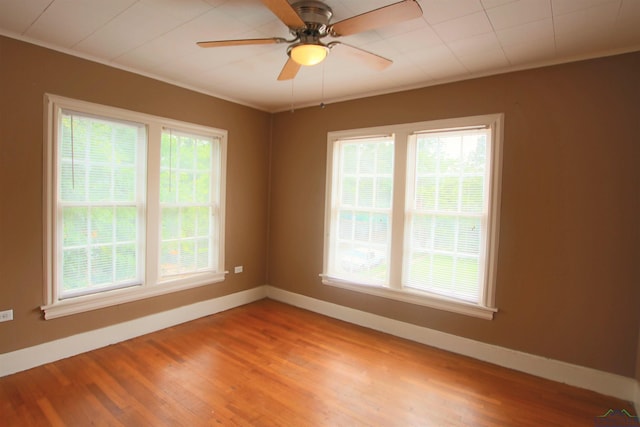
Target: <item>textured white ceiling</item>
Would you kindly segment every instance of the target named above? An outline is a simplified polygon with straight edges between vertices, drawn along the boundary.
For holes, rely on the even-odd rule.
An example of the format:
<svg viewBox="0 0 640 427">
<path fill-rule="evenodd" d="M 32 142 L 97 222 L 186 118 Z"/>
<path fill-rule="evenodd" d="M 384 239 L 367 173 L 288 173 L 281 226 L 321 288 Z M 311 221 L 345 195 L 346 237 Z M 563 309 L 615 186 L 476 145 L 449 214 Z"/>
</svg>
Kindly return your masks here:
<svg viewBox="0 0 640 427">
<path fill-rule="evenodd" d="M 640 50 L 640 0 L 418 0 L 424 12 L 423 17 L 377 30 L 346 37 L 339 40 L 393 60 L 393 66 L 377 72 L 336 47 L 322 65 L 303 67 L 294 81 L 276 81 L 277 77 L 287 58 L 285 44 L 228 47 L 207 49 L 197 47 L 195 41 L 239 38 L 290 37 L 287 28 L 258 0 L 0 0 L 0 34 L 27 41 L 166 81 L 268 111 L 273 111 L 402 90 L 508 71 L 623 52 Z M 324 0 L 334 11 L 333 22 L 393 3 L 397 0 Z"/>
</svg>

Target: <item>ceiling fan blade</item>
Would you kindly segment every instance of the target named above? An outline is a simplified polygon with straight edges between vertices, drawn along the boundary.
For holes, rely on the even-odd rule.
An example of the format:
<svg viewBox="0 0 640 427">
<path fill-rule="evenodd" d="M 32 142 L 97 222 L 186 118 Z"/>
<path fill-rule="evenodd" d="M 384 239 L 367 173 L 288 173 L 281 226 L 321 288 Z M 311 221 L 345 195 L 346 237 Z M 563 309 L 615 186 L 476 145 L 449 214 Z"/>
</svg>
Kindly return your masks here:
<svg viewBox="0 0 640 427">
<path fill-rule="evenodd" d="M 197 42 L 197 45 L 204 48 L 217 47 L 233 46 L 248 45 L 252 45 L 273 44 L 286 42 L 286 39 L 282 38 L 278 38 L 274 37 L 274 38 L 247 39 L 227 40 L 209 41 L 205 41 Z"/>
<path fill-rule="evenodd" d="M 306 24 L 305 23 L 291 6 L 287 0 L 261 0 L 263 4 L 269 8 L 273 14 L 277 16 L 282 22 L 290 28 L 296 29 L 297 28 L 304 28 Z"/>
<path fill-rule="evenodd" d="M 385 26 L 394 24 L 422 16 L 422 9 L 416 0 L 404 0 L 387 6 L 386 6 L 346 19 L 333 24 L 330 31 L 333 36 L 346 36 L 375 29 Z"/>
<path fill-rule="evenodd" d="M 279 81 L 285 80 L 289 80 L 294 79 L 300 68 L 302 66 L 290 58 L 289 57 L 283 68 L 278 78 Z"/>
<path fill-rule="evenodd" d="M 328 47 L 333 48 L 336 46 L 341 46 L 340 49 L 357 58 L 364 62 L 368 66 L 377 70 L 382 70 L 386 68 L 391 65 L 393 61 L 373 53 L 348 44 L 343 43 L 339 42 L 332 42 Z"/>
</svg>

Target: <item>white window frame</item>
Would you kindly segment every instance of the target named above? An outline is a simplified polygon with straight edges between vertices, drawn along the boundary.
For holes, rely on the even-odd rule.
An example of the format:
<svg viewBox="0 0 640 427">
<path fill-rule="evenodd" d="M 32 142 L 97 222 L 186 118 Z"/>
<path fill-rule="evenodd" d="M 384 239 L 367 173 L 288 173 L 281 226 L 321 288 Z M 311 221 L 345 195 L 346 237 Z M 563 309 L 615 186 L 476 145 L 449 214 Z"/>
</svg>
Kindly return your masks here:
<svg viewBox="0 0 640 427">
<path fill-rule="evenodd" d="M 224 250 L 227 131 L 108 106 L 68 98 L 46 93 L 44 101 L 45 148 L 44 163 L 44 269 L 45 273 L 44 288 L 44 303 L 41 307 L 46 320 L 152 297 L 223 281 L 227 272 L 224 268 Z M 56 281 L 57 234 L 57 150 L 58 116 L 64 109 L 107 118 L 144 124 L 147 130 L 146 161 L 144 166 L 146 193 L 144 197 L 144 229 L 141 235 L 143 250 L 142 256 L 143 282 L 139 285 L 62 299 L 59 294 Z M 215 178 L 220 179 L 215 184 L 215 209 L 219 217 L 218 226 L 214 233 L 217 238 L 217 270 L 183 275 L 164 280 L 159 278 L 160 204 L 159 198 L 160 156 L 160 141 L 163 127 L 210 136 L 219 141 L 219 173 Z"/>
<path fill-rule="evenodd" d="M 499 234 L 499 222 L 502 164 L 503 127 L 504 115 L 500 113 L 385 126 L 329 132 L 327 139 L 327 171 L 326 178 L 324 256 L 322 279 L 323 284 L 347 289 L 391 299 L 490 320 L 498 310 L 495 304 L 495 290 Z M 478 304 L 409 288 L 403 286 L 403 257 L 405 241 L 405 223 L 407 219 L 407 180 L 411 178 L 411 172 L 408 168 L 408 152 L 411 146 L 410 141 L 414 134 L 421 132 L 465 128 L 471 127 L 490 127 L 492 136 L 488 158 L 489 168 L 487 233 L 483 248 L 487 256 L 483 271 L 484 287 L 480 290 L 481 296 Z M 390 278 L 389 283 L 383 286 L 353 282 L 344 278 L 332 277 L 329 273 L 332 243 L 335 231 L 332 220 L 335 204 L 338 154 L 336 142 L 345 139 L 365 138 L 369 136 L 394 134 L 395 140 L 393 194 Z"/>
</svg>

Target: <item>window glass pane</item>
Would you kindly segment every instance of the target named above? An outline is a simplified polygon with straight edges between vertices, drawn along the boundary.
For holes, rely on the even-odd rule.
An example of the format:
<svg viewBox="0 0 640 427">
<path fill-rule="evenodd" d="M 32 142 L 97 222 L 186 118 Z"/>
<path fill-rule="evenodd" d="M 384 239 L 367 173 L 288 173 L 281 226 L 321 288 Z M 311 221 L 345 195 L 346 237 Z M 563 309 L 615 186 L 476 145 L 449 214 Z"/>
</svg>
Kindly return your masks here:
<svg viewBox="0 0 640 427">
<path fill-rule="evenodd" d="M 432 210 L 436 207 L 437 181 L 435 176 L 418 176 L 416 184 L 416 193 L 415 208 L 425 210 Z"/>
<path fill-rule="evenodd" d="M 457 218 L 449 216 L 435 216 L 434 219 L 435 224 L 434 231 L 434 251 L 453 251 L 456 237 L 457 226 L 456 222 Z"/>
<path fill-rule="evenodd" d="M 456 276 L 455 280 L 456 286 L 454 289 L 454 294 L 460 295 L 463 300 L 466 296 L 470 300 L 477 299 L 479 296 L 479 288 L 477 284 L 479 281 L 479 258 L 458 257 L 456 265 Z"/>
<path fill-rule="evenodd" d="M 416 168 L 419 175 L 434 174 L 437 172 L 437 162 L 438 158 L 437 156 L 438 146 L 436 138 L 428 137 L 423 137 L 418 141 L 417 160 L 416 158 L 417 166 Z"/>
<path fill-rule="evenodd" d="M 65 207 L 63 210 L 63 247 L 70 248 L 76 246 L 86 245 L 88 235 L 87 231 L 89 225 L 86 219 L 88 216 L 88 208 L 84 207 Z"/>
<path fill-rule="evenodd" d="M 461 211 L 472 213 L 481 213 L 483 209 L 484 197 L 484 176 L 472 175 L 474 176 L 466 176 L 462 178 L 462 193 L 463 197 L 461 199 Z"/>
<path fill-rule="evenodd" d="M 181 170 L 178 174 L 178 178 L 177 195 L 178 200 L 177 202 L 181 204 L 190 203 L 194 201 L 194 172 Z"/>
<path fill-rule="evenodd" d="M 376 164 L 376 150 L 375 144 L 371 143 L 362 143 L 358 145 L 359 156 L 358 169 L 360 174 L 369 174 L 374 173 Z"/>
<path fill-rule="evenodd" d="M 437 192 L 438 196 L 437 201 L 437 208 L 441 211 L 452 211 L 454 212 L 458 210 L 459 190 L 459 178 L 457 177 L 444 176 L 439 178 Z"/>
<path fill-rule="evenodd" d="M 179 252 L 179 241 L 175 240 L 163 240 L 161 245 L 160 266 L 160 271 L 162 275 L 174 275 L 180 273 L 181 270 Z"/>
<path fill-rule="evenodd" d="M 472 255 L 479 255 L 480 251 L 481 235 L 481 222 L 480 218 L 465 218 L 463 217 L 459 219 L 459 223 L 457 247 L 457 252 Z"/>
<path fill-rule="evenodd" d="M 216 195 L 213 191 L 213 177 L 217 176 L 217 167 L 216 158 L 218 140 L 210 137 L 186 134 L 181 131 L 167 129 L 163 132 L 161 152 L 160 189 L 161 211 L 161 247 L 159 272 L 161 277 L 180 275 L 202 271 L 209 271 L 217 268 L 214 253 L 215 248 L 213 234 L 217 226 L 217 218 L 212 214 L 216 201 Z"/>
<path fill-rule="evenodd" d="M 108 201 L 112 199 L 111 191 L 112 185 L 112 179 L 113 165 L 104 165 L 96 161 L 90 163 L 88 169 L 86 178 L 88 182 L 88 200 L 96 202 L 103 201 Z M 134 186 L 134 182 L 129 182 L 128 186 Z"/>
<path fill-rule="evenodd" d="M 177 150 L 178 148 L 178 168 L 182 170 L 195 170 L 195 153 L 194 140 L 190 137 L 182 136 L 178 138 Z M 204 169 L 208 170 L 207 168 Z"/>
<path fill-rule="evenodd" d="M 339 216 L 337 225 L 338 231 L 338 238 L 341 240 L 352 240 L 354 235 L 354 216 L 353 212 L 341 210 Z"/>
<path fill-rule="evenodd" d="M 181 271 L 187 270 L 192 271 L 196 270 L 196 254 L 195 241 L 191 239 L 182 239 L 180 243 L 179 255 L 180 261 L 180 267 Z"/>
<path fill-rule="evenodd" d="M 394 145 L 387 143 L 377 145 L 376 162 L 377 162 L 376 171 L 378 175 L 386 175 L 390 176 L 393 171 L 393 153 Z"/>
<path fill-rule="evenodd" d="M 114 233 L 115 229 L 114 225 L 114 208 L 110 207 L 95 207 L 90 209 L 90 241 L 92 244 L 103 243 L 110 243 L 114 242 Z"/>
<path fill-rule="evenodd" d="M 160 202 L 170 204 L 175 203 L 177 199 L 177 194 L 176 187 L 177 183 L 176 174 L 174 170 L 167 165 L 166 169 L 162 168 L 160 175 Z"/>
<path fill-rule="evenodd" d="M 196 217 L 196 208 L 192 207 L 186 207 L 180 209 L 181 213 L 180 237 L 192 237 L 197 236 Z"/>
<path fill-rule="evenodd" d="M 358 154 L 358 144 L 344 144 L 341 155 L 342 165 L 341 171 L 346 175 L 349 174 L 357 174 Z"/>
<path fill-rule="evenodd" d="M 211 225 L 212 219 L 211 208 L 208 206 L 202 207 L 197 208 L 197 224 L 198 236 L 209 236 L 211 232 Z"/>
<path fill-rule="evenodd" d="M 209 203 L 211 195 L 211 175 L 208 173 L 196 173 L 195 176 L 195 203 Z"/>
<path fill-rule="evenodd" d="M 212 253 L 209 250 L 209 243 L 208 239 L 197 239 L 196 242 L 196 264 L 197 262 L 196 268 L 201 269 L 207 268 L 211 262 L 210 258 Z"/>
<path fill-rule="evenodd" d="M 357 195 L 358 193 L 358 201 L 357 205 L 361 208 L 372 207 L 373 205 L 373 177 L 362 177 L 358 179 Z"/>
<path fill-rule="evenodd" d="M 460 160 L 461 138 L 457 136 L 441 135 L 438 140 L 437 165 L 438 163 L 437 172 L 442 175 L 447 174 L 455 174 L 459 172 L 460 168 Z"/>
<path fill-rule="evenodd" d="M 118 207 L 115 209 L 116 215 L 116 242 L 121 243 L 135 243 L 136 239 L 138 226 L 137 223 L 137 210 L 133 207 Z"/>
<path fill-rule="evenodd" d="M 90 266 L 91 280 L 92 284 L 98 286 L 111 284 L 114 280 L 113 246 L 107 245 L 101 245 L 99 246 L 92 246 L 90 252 L 91 256 L 89 262 Z"/>
<path fill-rule="evenodd" d="M 408 274 L 408 282 L 411 283 L 413 288 L 428 290 L 427 284 L 432 282 L 432 256 L 429 252 L 414 251 L 410 254 Z"/>
<path fill-rule="evenodd" d="M 116 246 L 116 254 L 115 252 L 116 260 L 116 281 L 122 281 L 133 280 L 136 278 L 137 268 L 137 261 L 136 246 L 134 242 L 129 244 L 120 244 Z"/>
<path fill-rule="evenodd" d="M 356 179 L 355 177 L 345 176 L 341 183 L 341 201 L 342 205 L 347 206 L 355 206 L 357 190 Z"/>
<path fill-rule="evenodd" d="M 415 215 L 410 223 L 411 227 L 410 239 L 412 248 L 425 250 L 427 249 L 432 250 L 434 246 L 434 238 L 433 240 L 435 223 L 433 216 L 429 215 Z"/>
<path fill-rule="evenodd" d="M 364 243 L 368 242 L 371 238 L 371 214 L 367 212 L 358 212 L 355 216 L 355 232 L 354 241 Z"/>
<path fill-rule="evenodd" d="M 486 161 L 487 133 L 478 133 L 480 134 L 465 135 L 463 138 L 463 160 L 464 173 L 473 174 L 479 173 L 481 174 L 485 172 Z"/>
<path fill-rule="evenodd" d="M 131 202 L 135 201 L 135 188 L 130 185 L 133 182 L 135 182 L 136 170 L 135 166 L 128 166 L 124 167 L 114 167 L 114 178 L 113 199 L 116 201 L 127 202 Z"/>
<path fill-rule="evenodd" d="M 209 145 L 206 141 L 198 140 L 196 143 L 196 159 L 197 164 L 196 168 L 200 170 L 209 171 L 211 167 L 212 157 L 212 151 Z"/>
<path fill-rule="evenodd" d="M 386 213 L 377 213 L 372 215 L 371 234 L 371 242 L 383 245 L 382 244 L 386 245 L 390 240 L 390 215 Z"/>
<path fill-rule="evenodd" d="M 454 260 L 453 256 L 441 254 L 433 254 L 432 271 L 432 286 L 436 289 L 443 288 L 445 289 L 451 287 L 453 282 Z"/>
<path fill-rule="evenodd" d="M 62 281 L 61 288 L 62 292 L 86 288 L 89 282 L 88 271 L 88 250 L 86 246 L 77 248 L 65 249 L 62 252 Z"/>
<path fill-rule="evenodd" d="M 180 219 L 179 221 L 180 208 L 164 208 L 161 210 L 162 220 L 162 231 L 161 236 L 163 240 L 168 240 L 175 239 L 179 238 L 180 234 Z"/>
<path fill-rule="evenodd" d="M 63 111 L 59 116 L 58 161 L 58 204 L 61 210 L 61 231 L 57 235 L 62 252 L 57 279 L 59 293 L 62 298 L 141 283 L 139 246 L 141 238 L 137 219 L 144 199 L 143 182 L 138 179 L 138 169 L 144 169 L 144 159 L 140 158 L 141 146 L 146 144 L 144 125 Z"/>
<path fill-rule="evenodd" d="M 391 177 L 381 177 L 375 180 L 376 185 L 375 189 L 375 208 L 390 209 L 392 204 L 392 198 L 393 182 Z"/>
<path fill-rule="evenodd" d="M 87 195 L 86 168 L 81 162 L 73 160 L 70 156 L 68 159 L 63 159 L 60 166 L 60 199 L 65 202 L 82 201 L 87 201 Z"/>
</svg>

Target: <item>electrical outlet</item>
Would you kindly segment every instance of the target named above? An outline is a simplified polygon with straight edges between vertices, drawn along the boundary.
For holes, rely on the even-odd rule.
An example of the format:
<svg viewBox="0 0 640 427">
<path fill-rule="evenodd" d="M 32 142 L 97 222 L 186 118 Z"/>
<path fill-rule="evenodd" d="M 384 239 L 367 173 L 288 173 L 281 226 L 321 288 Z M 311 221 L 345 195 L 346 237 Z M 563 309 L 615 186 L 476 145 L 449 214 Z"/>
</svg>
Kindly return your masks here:
<svg viewBox="0 0 640 427">
<path fill-rule="evenodd" d="M 13 310 L 6 310 L 0 312 L 0 322 L 10 321 L 13 320 Z"/>
<path fill-rule="evenodd" d="M 243 271 L 243 266 L 236 266 L 234 269 L 234 273 L 242 273 Z"/>
</svg>

